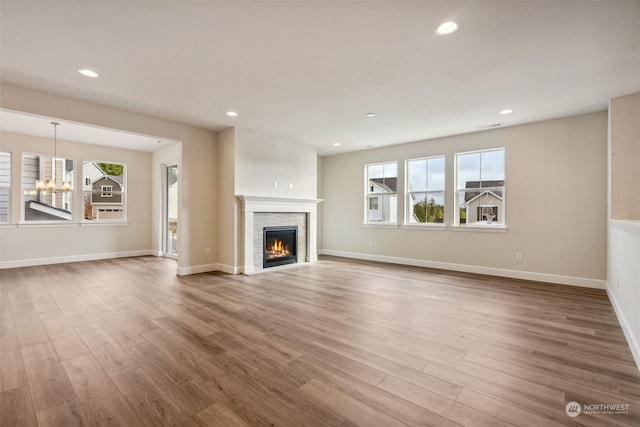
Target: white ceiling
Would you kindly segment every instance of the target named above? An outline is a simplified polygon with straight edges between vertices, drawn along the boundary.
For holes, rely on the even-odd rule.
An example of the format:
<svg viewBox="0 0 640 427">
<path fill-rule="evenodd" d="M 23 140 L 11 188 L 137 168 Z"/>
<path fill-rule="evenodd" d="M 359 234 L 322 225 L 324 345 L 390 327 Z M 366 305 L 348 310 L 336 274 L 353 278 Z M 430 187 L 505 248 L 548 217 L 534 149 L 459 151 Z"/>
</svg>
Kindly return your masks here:
<svg viewBox="0 0 640 427">
<path fill-rule="evenodd" d="M 0 130 L 54 139 L 54 127 L 51 122 L 58 122 L 57 135 L 58 140 L 63 140 L 109 146 L 124 149 L 152 152 L 159 149 L 179 142 L 174 140 L 97 127 L 79 123 L 71 122 L 49 117 L 40 116 L 5 110 L 0 110 Z"/>
<path fill-rule="evenodd" d="M 318 148 L 319 154 L 330 154 L 473 131 L 494 123 L 509 125 L 604 110 L 610 98 L 640 91 L 640 1 L 487 1 L 340 2 L 194 1 L 67 1 L 1 0 L 1 77 L 4 82 L 215 130 L 238 126 Z M 435 27 L 449 19 L 460 24 L 460 31 L 444 38 L 434 35 Z M 77 74 L 77 69 L 87 67 L 99 72 L 100 78 L 90 79 Z M 497 113 L 506 107 L 516 111 L 507 117 Z M 238 118 L 226 117 L 226 110 L 238 111 Z M 365 118 L 366 112 L 376 112 L 375 118 Z"/>
</svg>

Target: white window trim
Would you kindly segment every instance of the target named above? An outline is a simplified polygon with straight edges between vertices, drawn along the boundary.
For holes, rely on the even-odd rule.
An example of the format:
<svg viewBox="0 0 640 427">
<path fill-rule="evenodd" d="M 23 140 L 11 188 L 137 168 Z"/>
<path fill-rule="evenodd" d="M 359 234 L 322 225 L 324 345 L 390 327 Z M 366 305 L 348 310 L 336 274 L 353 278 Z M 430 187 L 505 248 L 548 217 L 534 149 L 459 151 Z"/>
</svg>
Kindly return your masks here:
<svg viewBox="0 0 640 427">
<path fill-rule="evenodd" d="M 53 227 L 57 225 L 62 226 L 71 226 L 79 224 L 73 221 L 75 200 L 75 191 L 74 187 L 75 183 L 73 181 L 71 188 L 66 194 L 71 194 L 71 199 L 69 203 L 71 215 L 72 219 L 64 219 L 56 221 L 48 220 L 40 221 L 36 220 L 28 221 L 25 218 L 26 214 L 25 207 L 25 199 L 24 194 L 25 190 L 35 190 L 35 184 L 27 186 L 23 179 L 24 157 L 26 155 L 36 156 L 54 159 L 54 161 L 59 160 L 65 162 L 70 159 L 73 163 L 74 171 L 74 180 L 75 178 L 75 170 L 77 163 L 75 159 L 71 157 L 66 157 L 54 156 L 50 154 L 45 154 L 34 152 L 22 152 L 19 160 L 20 170 L 20 210 L 19 221 L 15 222 L 19 227 Z M 39 176 L 43 179 L 44 169 L 44 165 L 41 161 L 39 164 Z M 63 194 L 61 191 L 55 194 Z"/>
<path fill-rule="evenodd" d="M 7 219 L 4 221 L 0 221 L 0 225 L 9 225 L 13 223 L 12 219 L 13 201 L 13 174 L 14 170 L 13 165 L 14 157 L 12 151 L 0 151 L 9 155 L 9 185 L 0 185 L 0 189 L 8 189 Z"/>
<path fill-rule="evenodd" d="M 368 188 L 369 182 L 368 171 L 368 167 L 395 163 L 397 172 L 398 164 L 399 163 L 396 159 L 391 161 L 386 161 L 374 163 L 369 163 L 364 165 L 364 217 L 363 226 L 374 228 L 398 228 L 400 224 L 396 221 L 392 222 L 383 222 L 369 221 L 368 211 L 369 213 L 369 197 L 379 195 L 395 195 L 397 200 L 398 196 L 397 188 L 395 193 L 370 193 Z M 396 181 L 398 178 L 398 174 L 396 171 Z M 396 201 L 396 203 L 396 210 L 399 208 Z M 396 213 L 396 218 L 398 217 L 397 212 Z"/>
<path fill-rule="evenodd" d="M 484 224 L 486 225 L 478 224 L 478 225 L 475 224 L 471 225 L 455 225 L 451 226 L 451 230 L 456 231 L 482 232 L 488 232 L 503 233 L 507 231 L 508 227 L 504 225 Z"/>
<path fill-rule="evenodd" d="M 468 229 L 470 231 L 480 231 L 484 229 L 489 232 L 505 232 L 507 228 L 506 222 L 507 214 L 506 191 L 506 173 L 507 151 L 505 147 L 495 147 L 492 148 L 454 153 L 454 169 L 453 173 L 454 177 L 454 223 L 451 228 L 454 230 Z M 481 190 L 490 190 L 497 188 L 501 188 L 503 191 L 503 204 L 502 208 L 503 214 L 503 219 L 501 223 L 497 224 L 484 224 L 480 223 L 468 224 L 460 224 L 459 211 L 460 211 L 459 198 L 459 192 L 469 190 L 467 189 L 458 189 L 458 156 L 468 154 L 483 153 L 495 151 L 500 151 L 500 150 L 504 151 L 505 159 L 504 170 L 505 168 L 505 185 L 502 187 L 492 187 L 482 188 Z"/>
<path fill-rule="evenodd" d="M 432 230 L 441 231 L 445 231 L 450 227 L 444 223 L 411 223 L 409 224 L 403 224 L 401 228 L 412 229 Z"/>
<path fill-rule="evenodd" d="M 404 168 L 405 170 L 405 215 L 403 227 L 406 228 L 420 228 L 429 227 L 441 229 L 442 228 L 446 229 L 446 223 L 415 223 L 411 222 L 411 216 L 413 212 L 413 207 L 410 206 L 411 200 L 411 195 L 415 193 L 432 193 L 441 192 L 443 193 L 445 218 L 446 220 L 447 204 L 446 175 L 446 154 L 408 159 L 406 159 Z M 444 188 L 441 190 L 429 190 L 428 188 L 423 191 L 409 191 L 410 186 L 409 183 L 409 162 L 425 160 L 428 166 L 428 160 L 433 159 L 440 159 L 441 157 L 445 163 L 445 177 Z"/>
<path fill-rule="evenodd" d="M 110 160 L 88 159 L 84 159 L 81 161 L 82 173 L 82 182 L 84 182 L 84 166 L 85 162 L 106 163 L 117 164 L 123 166 L 123 182 L 121 187 L 125 191 L 111 191 L 112 194 L 121 194 L 121 200 L 117 205 L 122 206 L 123 218 L 119 219 L 97 219 L 93 220 L 84 218 L 84 194 L 86 193 L 101 192 L 96 190 L 83 190 L 83 200 L 81 218 L 80 224 L 83 226 L 88 225 L 129 225 L 128 218 L 128 164 L 122 162 Z M 96 203 L 92 203 L 92 205 L 100 205 L 100 202 Z M 112 204 L 114 203 L 104 202 L 106 204 Z"/>
</svg>

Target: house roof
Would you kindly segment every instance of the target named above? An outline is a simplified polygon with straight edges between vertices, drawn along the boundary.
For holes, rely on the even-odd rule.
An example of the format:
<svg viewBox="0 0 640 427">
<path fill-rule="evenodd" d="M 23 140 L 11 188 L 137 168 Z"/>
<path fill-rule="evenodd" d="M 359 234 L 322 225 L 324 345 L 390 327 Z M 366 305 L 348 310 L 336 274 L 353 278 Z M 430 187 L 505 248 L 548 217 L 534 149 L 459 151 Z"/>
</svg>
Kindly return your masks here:
<svg viewBox="0 0 640 427">
<path fill-rule="evenodd" d="M 91 184 L 93 185 L 98 182 L 104 179 L 108 179 L 115 182 L 116 183 L 120 186 L 122 187 L 123 183 L 123 176 L 118 176 L 106 174 L 104 174 L 104 175 L 95 179 Z"/>
<path fill-rule="evenodd" d="M 464 188 L 482 188 L 499 187 L 503 187 L 504 185 L 504 180 L 486 180 L 482 181 L 467 181 L 466 183 L 466 187 Z"/>
<path fill-rule="evenodd" d="M 504 187 L 504 180 L 486 180 L 482 181 L 466 181 L 466 189 L 501 187 Z M 466 191 L 465 193 L 464 202 L 467 203 L 474 199 L 480 195 L 486 193 L 486 191 L 482 192 Z M 498 190 L 492 190 L 491 193 L 502 199 L 502 191 Z"/>
<path fill-rule="evenodd" d="M 397 177 L 392 178 L 371 178 L 369 181 L 374 183 L 385 192 L 392 193 L 397 193 Z"/>
<path fill-rule="evenodd" d="M 116 182 L 121 186 L 123 185 L 123 175 L 118 175 L 120 176 L 105 174 L 105 177 L 112 180 Z"/>
<path fill-rule="evenodd" d="M 486 194 L 488 194 L 492 195 L 500 200 L 503 200 L 501 196 L 501 195 L 496 194 L 496 192 L 488 191 L 482 191 L 484 192 L 477 193 L 477 195 L 464 202 L 463 205 L 468 205 L 475 201 L 477 199 Z M 465 195 L 465 200 L 466 198 L 466 193 Z"/>
</svg>

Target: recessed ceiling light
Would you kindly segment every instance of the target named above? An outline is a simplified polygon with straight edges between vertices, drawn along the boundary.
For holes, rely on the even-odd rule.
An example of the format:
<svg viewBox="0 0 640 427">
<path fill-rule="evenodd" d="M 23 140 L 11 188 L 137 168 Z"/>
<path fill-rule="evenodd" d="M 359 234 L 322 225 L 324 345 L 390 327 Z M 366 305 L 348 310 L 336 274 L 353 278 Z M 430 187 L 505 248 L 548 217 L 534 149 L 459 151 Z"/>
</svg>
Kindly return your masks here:
<svg viewBox="0 0 640 427">
<path fill-rule="evenodd" d="M 366 117 L 369 118 L 375 117 L 375 113 L 369 112 L 370 113 L 366 113 Z"/>
<path fill-rule="evenodd" d="M 96 78 L 98 77 L 98 74 L 94 71 L 90 69 L 79 69 L 78 72 L 83 75 L 87 77 Z"/>
<path fill-rule="evenodd" d="M 364 148 L 373 148 L 373 145 L 368 145 Z"/>
<path fill-rule="evenodd" d="M 436 33 L 438 35 L 447 35 L 452 33 L 458 30 L 459 28 L 458 24 L 452 21 L 448 21 L 448 22 L 443 23 L 437 28 Z"/>
<path fill-rule="evenodd" d="M 230 117 L 234 117 L 238 116 L 238 113 L 234 111 L 228 111 L 227 110 L 226 115 Z"/>
<path fill-rule="evenodd" d="M 507 115 L 513 113 L 513 110 L 511 109 L 505 109 L 501 111 L 498 113 L 502 115 Z"/>
<path fill-rule="evenodd" d="M 338 147 L 336 146 L 341 146 L 341 143 L 337 142 L 336 142 L 331 145 Z"/>
<path fill-rule="evenodd" d="M 159 140 L 155 143 L 160 144 L 164 143 L 163 142 L 162 140 Z"/>
</svg>

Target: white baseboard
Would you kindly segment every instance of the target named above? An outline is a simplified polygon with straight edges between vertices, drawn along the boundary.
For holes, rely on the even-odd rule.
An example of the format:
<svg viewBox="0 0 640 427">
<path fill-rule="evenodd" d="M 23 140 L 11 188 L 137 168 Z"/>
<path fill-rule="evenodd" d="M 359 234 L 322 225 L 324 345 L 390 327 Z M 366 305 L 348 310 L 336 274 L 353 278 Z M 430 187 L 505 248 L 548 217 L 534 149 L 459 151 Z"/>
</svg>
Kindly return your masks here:
<svg viewBox="0 0 640 427">
<path fill-rule="evenodd" d="M 327 249 L 318 250 L 319 254 L 358 259 L 381 262 L 439 269 L 495 276 L 559 284 L 601 289 L 606 289 L 606 281 L 602 280 L 560 275 L 488 267 L 433 261 L 416 259 L 395 257 L 362 253 L 349 252 Z"/>
<path fill-rule="evenodd" d="M 157 251 L 155 250 L 149 249 L 147 250 L 125 251 L 121 252 L 101 253 L 76 255 L 55 257 L 17 260 L 11 261 L 0 261 L 0 269 L 24 267 L 64 263 L 90 261 L 128 257 L 145 256 L 152 255 L 157 256 Z"/>
<path fill-rule="evenodd" d="M 607 282 L 606 288 L 609 299 L 611 302 L 626 339 L 632 353 L 632 355 L 636 363 L 636 367 L 640 370 L 640 344 L 634 335 L 624 314 L 617 300 L 608 283 Z"/>
<path fill-rule="evenodd" d="M 223 264 L 218 263 L 217 265 L 216 263 L 216 270 L 219 271 L 229 274 L 236 275 L 241 273 L 241 267 L 239 266 L 234 266 Z"/>
<path fill-rule="evenodd" d="M 195 274 L 208 272 L 217 271 L 217 264 L 207 264 L 203 265 L 200 265 L 184 267 L 177 267 L 177 275 L 182 276 Z"/>
</svg>

